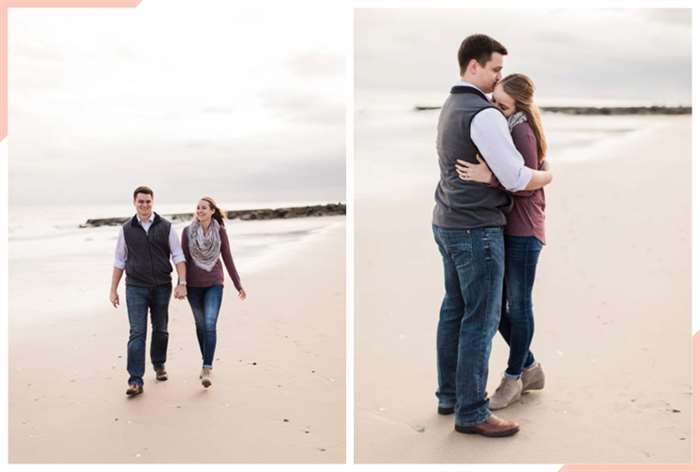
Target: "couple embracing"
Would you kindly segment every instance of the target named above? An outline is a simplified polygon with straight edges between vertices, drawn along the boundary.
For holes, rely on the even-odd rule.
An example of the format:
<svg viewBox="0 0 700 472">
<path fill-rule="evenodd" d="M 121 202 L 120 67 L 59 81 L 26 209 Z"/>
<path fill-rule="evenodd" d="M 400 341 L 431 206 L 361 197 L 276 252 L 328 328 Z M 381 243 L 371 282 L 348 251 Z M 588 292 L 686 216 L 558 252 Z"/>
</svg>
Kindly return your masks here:
<svg viewBox="0 0 700 472">
<path fill-rule="evenodd" d="M 442 108 L 438 124 L 437 148 L 441 176 L 435 194 L 436 203 L 433 213 L 433 233 L 443 260 L 445 293 L 440 310 L 437 333 L 438 387 L 438 414 L 455 414 L 455 431 L 492 437 L 511 436 L 519 431 L 518 423 L 499 418 L 490 411 L 504 408 L 518 400 L 523 392 L 544 388 L 544 372 L 530 350 L 534 327 L 531 293 L 539 254 L 544 244 L 544 193 L 542 189 L 552 178 L 545 160 L 546 144 L 538 110 L 533 100 L 534 88 L 532 81 L 521 73 L 500 77 L 507 48 L 484 34 L 468 36 L 462 43 L 458 52 L 461 80 L 452 89 Z M 510 348 L 508 364 L 500 385 L 489 400 L 486 390 L 491 343 L 496 331 L 500 332 Z"/>
<path fill-rule="evenodd" d="M 168 310 L 172 286 L 171 274 L 172 270 L 171 260 L 176 267 L 178 282 L 173 296 L 177 299 L 187 298 L 192 309 L 203 366 L 199 377 L 203 386 L 208 388 L 212 384 L 211 375 L 216 344 L 216 325 L 222 300 L 224 279 L 221 258 L 242 300 L 246 300 L 246 293 L 242 286 L 231 254 L 222 211 L 211 197 L 204 197 L 198 201 L 194 220 L 183 231 L 180 239 L 171 223 L 153 211 L 154 193 L 149 187 L 141 186 L 133 191 L 133 203 L 137 213 L 120 228 L 116 249 L 110 294 L 110 301 L 116 309 L 120 302 L 117 289 L 124 271 L 126 271 L 126 301 L 130 330 L 127 348 L 127 369 L 129 374 L 127 396 L 142 394 L 145 365 L 145 350 L 148 313 L 150 309 L 152 331 L 151 335 L 150 356 L 157 380 L 164 381 L 169 378 L 165 368 L 168 340 Z"/>
</svg>

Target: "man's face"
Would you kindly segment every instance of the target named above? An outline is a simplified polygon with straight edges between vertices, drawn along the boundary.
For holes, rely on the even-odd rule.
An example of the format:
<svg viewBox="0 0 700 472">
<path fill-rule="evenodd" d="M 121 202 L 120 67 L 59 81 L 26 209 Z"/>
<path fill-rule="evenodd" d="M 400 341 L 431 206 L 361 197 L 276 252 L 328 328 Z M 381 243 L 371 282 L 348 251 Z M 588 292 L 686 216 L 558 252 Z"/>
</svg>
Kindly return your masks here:
<svg viewBox="0 0 700 472">
<path fill-rule="evenodd" d="M 152 212 L 153 198 L 150 194 L 138 193 L 134 201 L 134 205 L 139 216 L 139 217 L 144 218 L 150 217 Z"/>
<path fill-rule="evenodd" d="M 478 87 L 485 93 L 491 93 L 502 77 L 501 73 L 503 66 L 503 55 L 499 53 L 493 52 L 490 59 L 483 67 L 475 60 L 476 70 L 476 80 L 479 82 Z"/>
</svg>

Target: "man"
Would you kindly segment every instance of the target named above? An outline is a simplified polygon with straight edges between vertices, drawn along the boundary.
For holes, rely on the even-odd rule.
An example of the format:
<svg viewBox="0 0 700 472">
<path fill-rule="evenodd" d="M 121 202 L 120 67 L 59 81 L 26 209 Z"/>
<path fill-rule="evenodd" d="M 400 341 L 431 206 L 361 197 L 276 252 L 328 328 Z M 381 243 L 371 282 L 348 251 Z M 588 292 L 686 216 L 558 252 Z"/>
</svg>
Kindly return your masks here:
<svg viewBox="0 0 700 472">
<path fill-rule="evenodd" d="M 145 369 L 145 345 L 148 310 L 150 309 L 152 330 L 150 351 L 151 361 L 156 373 L 156 379 L 162 381 L 168 380 L 165 367 L 168 339 L 168 306 L 172 288 L 171 277 L 172 268 L 169 257 L 176 266 L 178 277 L 178 283 L 174 296 L 178 299 L 184 299 L 186 295 L 186 273 L 185 258 L 177 235 L 171 223 L 153 212 L 154 193 L 150 188 L 143 186 L 137 188 L 133 193 L 133 202 L 136 209 L 136 215 L 121 226 L 117 244 L 110 293 L 110 302 L 117 308 L 120 302 L 117 290 L 124 270 L 126 270 L 126 299 L 130 328 L 127 356 L 127 369 L 129 374 L 127 395 L 131 397 L 143 393 L 143 377 Z"/>
<path fill-rule="evenodd" d="M 503 58 L 508 52 L 499 42 L 485 35 L 471 35 L 463 41 L 458 52 L 461 80 L 451 91 L 441 111 L 438 125 L 437 148 L 441 176 L 435 194 L 436 203 L 433 214 L 433 233 L 443 259 L 445 292 L 441 307 L 437 333 L 438 375 L 438 413 L 455 415 L 455 429 L 459 432 L 495 437 L 512 435 L 520 431 L 517 423 L 500 419 L 490 412 L 486 389 L 491 342 L 499 324 L 504 270 L 503 226 L 513 201 L 508 193 L 487 185 L 459 180 L 455 165 L 458 158 L 477 164 L 476 153 L 480 153 L 502 185 L 509 191 L 532 190 L 542 187 L 551 181 L 551 173 L 527 168 L 512 141 L 505 117 L 491 103 L 485 94 L 492 92 L 501 75 Z"/>
</svg>

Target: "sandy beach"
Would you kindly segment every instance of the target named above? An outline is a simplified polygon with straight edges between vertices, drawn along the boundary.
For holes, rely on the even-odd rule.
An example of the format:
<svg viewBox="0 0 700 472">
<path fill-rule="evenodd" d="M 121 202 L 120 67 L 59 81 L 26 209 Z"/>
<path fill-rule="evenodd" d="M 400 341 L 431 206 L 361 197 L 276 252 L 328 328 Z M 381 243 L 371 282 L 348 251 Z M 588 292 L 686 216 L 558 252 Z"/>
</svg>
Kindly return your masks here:
<svg viewBox="0 0 700 472">
<path fill-rule="evenodd" d="M 355 242 L 356 461 L 364 463 L 687 463 L 691 460 L 690 194 L 691 190 L 690 117 L 660 118 L 656 124 L 594 148 L 583 159 L 558 162 L 556 154 L 551 157 L 555 179 L 547 189 L 547 245 L 541 253 L 534 293 L 536 327 L 532 349 L 547 375 L 545 390 L 530 393 L 498 415 L 521 423 L 521 432 L 512 438 L 494 439 L 463 435 L 453 431 L 453 417 L 437 416 L 435 331 L 443 290 L 441 260 L 430 229 L 435 178 L 415 178 L 392 194 L 369 188 L 357 190 Z M 488 392 L 493 392 L 505 368 L 507 346 L 498 333 L 493 341 Z M 356 166 L 358 187 L 377 155 L 368 148 Z M 434 157 L 434 131 L 428 129 L 420 150 L 428 160 Z M 401 180 L 404 168 L 386 178 Z"/>
<path fill-rule="evenodd" d="M 197 380 L 201 363 L 191 311 L 186 301 L 171 300 L 167 367 L 170 378 L 165 382 L 157 382 L 148 361 L 143 395 L 129 400 L 126 396 L 126 346 L 128 331 L 123 280 L 120 287 L 121 306 L 115 310 L 108 301 L 112 251 L 100 259 L 92 255 L 81 258 L 24 258 L 10 261 L 9 410 L 9 462 L 14 463 L 304 463 L 345 462 L 345 227 L 343 217 L 331 217 L 339 221 L 280 261 L 255 274 L 240 273 L 249 300 L 241 302 L 227 277 L 218 325 L 218 341 L 211 389 L 204 389 Z M 74 287 L 48 299 L 41 287 L 55 282 Z M 42 307 L 40 314 L 32 306 Z"/>
</svg>

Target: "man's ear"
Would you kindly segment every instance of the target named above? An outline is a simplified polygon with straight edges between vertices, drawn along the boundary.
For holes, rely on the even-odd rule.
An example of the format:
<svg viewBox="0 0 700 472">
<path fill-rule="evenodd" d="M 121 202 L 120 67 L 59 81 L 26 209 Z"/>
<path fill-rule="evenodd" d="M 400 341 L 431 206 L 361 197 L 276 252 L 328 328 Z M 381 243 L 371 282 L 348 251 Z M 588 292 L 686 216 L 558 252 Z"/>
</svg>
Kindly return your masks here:
<svg viewBox="0 0 700 472">
<path fill-rule="evenodd" d="M 468 64 L 467 69 L 468 72 L 473 75 L 476 74 L 477 70 L 477 60 L 475 59 L 471 59 Z"/>
</svg>

